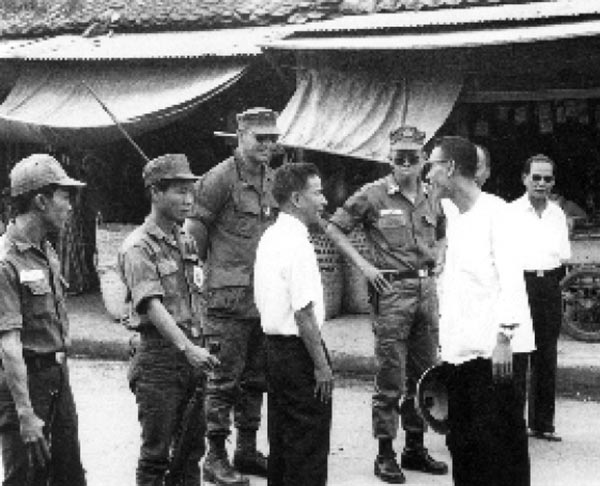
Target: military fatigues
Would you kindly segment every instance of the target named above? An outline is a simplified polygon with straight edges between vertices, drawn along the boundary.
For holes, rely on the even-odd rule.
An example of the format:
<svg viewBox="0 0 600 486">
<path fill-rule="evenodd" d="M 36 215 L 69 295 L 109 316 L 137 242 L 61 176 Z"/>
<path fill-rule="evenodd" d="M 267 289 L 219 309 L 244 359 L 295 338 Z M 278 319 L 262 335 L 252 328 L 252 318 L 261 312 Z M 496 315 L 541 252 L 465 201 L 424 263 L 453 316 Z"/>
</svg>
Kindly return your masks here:
<svg viewBox="0 0 600 486">
<path fill-rule="evenodd" d="M 367 258 L 380 270 L 396 270 L 388 278 L 394 290 L 381 294 L 371 293 L 374 315 L 373 324 L 377 368 L 372 406 L 374 436 L 379 439 L 393 439 L 397 435 L 399 410 L 403 427 L 408 432 L 414 432 L 413 437 L 422 437 L 424 423 L 416 413 L 413 399 L 417 382 L 422 373 L 436 361 L 438 338 L 438 311 L 435 284 L 429 274 L 435 262 L 438 221 L 429 201 L 421 190 L 414 204 L 401 194 L 392 174 L 365 186 L 347 200 L 343 207 L 337 210 L 330 221 L 347 234 L 357 225 L 362 225 L 365 230 L 370 254 Z M 406 397 L 399 408 L 399 399 L 403 393 Z M 426 277 L 418 277 L 419 272 Z"/>
<path fill-rule="evenodd" d="M 276 204 L 271 194 L 271 169 L 263 166 L 263 175 L 258 185 L 252 184 L 240 155 L 236 154 L 206 173 L 197 186 L 194 217 L 203 223 L 208 233 L 206 268 L 207 312 L 207 332 L 218 335 L 221 348 L 219 358 L 221 363 L 209 376 L 207 391 L 207 435 L 228 435 L 231 422 L 230 413 L 234 409 L 236 427 L 241 430 L 256 431 L 259 426 L 263 394 L 266 390 L 264 347 L 264 338 L 260 324 L 258 312 L 253 302 L 252 273 L 258 242 L 265 228 L 274 221 Z"/>
<path fill-rule="evenodd" d="M 130 386 L 135 395 L 138 406 L 138 417 L 142 430 L 142 441 L 136 476 L 138 485 L 163 485 L 162 479 L 168 466 L 170 447 L 178 432 L 185 406 L 198 386 L 204 386 L 202 372 L 193 369 L 182 352 L 161 335 L 144 312 L 144 300 L 158 296 L 166 309 L 186 335 L 195 343 L 199 343 L 200 325 L 199 319 L 201 283 L 199 277 L 198 259 L 195 242 L 175 224 L 173 234 L 167 234 L 159 228 L 151 216 L 124 241 L 119 254 L 119 264 L 123 279 L 128 288 L 133 306 L 140 311 L 140 343 L 130 365 L 129 376 Z M 204 453 L 205 420 L 200 420 L 193 435 L 197 440 L 189 457 L 186 472 L 186 484 L 197 486 L 200 482 L 198 463 Z"/>
<path fill-rule="evenodd" d="M 22 343 L 30 398 L 35 414 L 45 422 L 44 433 L 49 439 L 51 458 L 49 479 L 38 474 L 31 485 L 86 485 L 83 467 L 81 463 L 78 436 L 78 420 L 69 381 L 67 364 L 64 354 L 69 345 L 68 331 L 69 326 L 66 311 L 62 280 L 58 258 L 50 243 L 46 242 L 42 250 L 31 243 L 12 223 L 0 240 L 0 332 L 19 330 Z M 20 486 L 26 484 L 28 465 L 27 454 L 19 432 L 19 422 L 4 369 L 0 369 L 0 433 L 6 486 Z"/>
</svg>

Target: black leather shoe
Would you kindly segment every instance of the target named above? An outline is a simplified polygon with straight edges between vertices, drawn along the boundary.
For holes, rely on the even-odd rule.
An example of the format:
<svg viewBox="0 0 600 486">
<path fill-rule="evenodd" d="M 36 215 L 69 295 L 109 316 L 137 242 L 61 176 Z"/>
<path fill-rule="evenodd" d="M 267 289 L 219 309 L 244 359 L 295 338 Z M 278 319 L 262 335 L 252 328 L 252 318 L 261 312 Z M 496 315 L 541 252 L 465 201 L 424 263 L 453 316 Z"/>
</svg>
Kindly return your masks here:
<svg viewBox="0 0 600 486">
<path fill-rule="evenodd" d="M 563 438 L 557 435 L 553 432 L 548 432 L 538 431 L 530 429 L 527 434 L 531 437 L 540 439 L 545 440 L 551 442 L 561 442 Z"/>
<path fill-rule="evenodd" d="M 241 473 L 246 474 L 250 474 L 266 478 L 268 469 L 268 458 L 260 452 L 256 450 L 250 453 L 241 452 L 236 450 L 234 453 L 233 462 L 234 468 Z"/>
<path fill-rule="evenodd" d="M 397 462 L 394 454 L 390 456 L 385 456 L 377 455 L 374 465 L 374 472 L 375 476 L 380 478 L 383 482 L 394 484 L 401 484 L 405 483 L 405 477 Z"/>
<path fill-rule="evenodd" d="M 443 475 L 448 473 L 448 467 L 446 463 L 436 460 L 431 457 L 426 449 L 415 451 L 406 451 L 401 454 L 401 465 L 403 469 L 413 470 L 436 475 Z"/>
<path fill-rule="evenodd" d="M 213 483 L 219 486 L 249 486 L 249 480 L 233 468 L 228 459 L 226 454 L 219 453 L 215 454 L 210 452 L 206 457 L 203 466 L 203 477 L 204 481 Z"/>
</svg>

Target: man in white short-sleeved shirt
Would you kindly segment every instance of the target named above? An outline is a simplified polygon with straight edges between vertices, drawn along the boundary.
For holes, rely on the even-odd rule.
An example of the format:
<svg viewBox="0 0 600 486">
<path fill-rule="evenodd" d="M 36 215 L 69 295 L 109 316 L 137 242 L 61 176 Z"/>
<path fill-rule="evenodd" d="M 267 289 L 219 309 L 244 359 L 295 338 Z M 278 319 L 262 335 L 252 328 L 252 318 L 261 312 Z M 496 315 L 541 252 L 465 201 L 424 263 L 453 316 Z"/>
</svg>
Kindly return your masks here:
<svg viewBox="0 0 600 486">
<path fill-rule="evenodd" d="M 536 349 L 531 356 L 531 370 L 528 409 L 528 423 L 531 436 L 555 442 L 562 440 L 555 432 L 554 418 L 555 412 L 555 389 L 557 365 L 557 345 L 562 322 L 562 307 L 560 281 L 565 273 L 563 263 L 569 259 L 571 255 L 567 220 L 564 212 L 557 204 L 549 199 L 555 180 L 555 164 L 550 158 L 542 154 L 531 156 L 525 163 L 522 176 L 526 191 L 524 195 L 511 203 L 511 222 L 515 226 L 521 261 L 524 269 L 524 274 L 534 328 Z"/>
<path fill-rule="evenodd" d="M 281 211 L 275 223 L 267 229 L 259 242 L 254 270 L 255 301 L 261 316 L 261 324 L 267 339 L 268 433 L 270 452 L 268 467 L 268 481 L 270 486 L 324 486 L 327 481 L 327 460 L 329 452 L 333 377 L 328 357 L 320 332 L 324 319 L 323 290 L 315 252 L 309 239 L 308 226 L 319 223 L 326 200 L 322 193 L 321 180 L 314 164 L 285 164 L 276 171 L 272 191 Z"/>
<path fill-rule="evenodd" d="M 431 168 L 428 177 L 440 195 L 451 199 L 458 210 L 448 219 L 446 235 L 447 241 L 446 259 L 441 283 L 440 316 L 440 339 L 442 359 L 450 368 L 448 387 L 448 425 L 447 444 L 452 457 L 452 473 L 455 486 L 487 485 L 508 486 L 530 486 L 530 469 L 525 420 L 523 415 L 521 387 L 513 380 L 513 367 L 522 367 L 533 346 L 533 336 L 522 271 L 514 246 L 514 233 L 509 224 L 507 203 L 499 198 L 481 191 L 475 179 L 477 156 L 475 146 L 463 137 L 444 137 L 438 141 L 430 156 Z"/>
</svg>

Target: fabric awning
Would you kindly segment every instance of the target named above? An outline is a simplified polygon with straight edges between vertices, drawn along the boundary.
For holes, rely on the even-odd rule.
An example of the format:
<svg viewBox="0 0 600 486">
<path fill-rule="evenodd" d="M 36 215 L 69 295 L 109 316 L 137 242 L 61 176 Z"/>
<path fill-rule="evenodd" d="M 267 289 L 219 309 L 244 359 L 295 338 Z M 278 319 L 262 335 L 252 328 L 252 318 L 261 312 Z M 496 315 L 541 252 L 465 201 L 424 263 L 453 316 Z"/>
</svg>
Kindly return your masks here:
<svg viewBox="0 0 600 486">
<path fill-rule="evenodd" d="M 463 77 L 461 70 L 440 69 L 433 61 L 429 66 L 412 69 L 398 65 L 392 59 L 387 65 L 365 70 L 348 63 L 333 68 L 328 61 L 300 69 L 295 93 L 280 116 L 278 122 L 282 131 L 281 141 L 285 145 L 378 161 L 386 161 L 389 154 L 389 135 L 392 130 L 402 125 L 413 125 L 425 132 L 427 139 L 433 137 L 450 113 L 460 93 Z"/>
<path fill-rule="evenodd" d="M 147 131 L 159 128 L 180 118 L 203 102 L 236 82 L 245 71 L 249 61 L 230 59 L 218 61 L 213 59 L 199 62 L 127 63 L 65 63 L 23 64 L 21 73 L 14 87 L 0 108 L 0 139 L 56 145 L 91 145 L 108 142 L 122 136 L 111 119 L 82 83 L 86 82 L 113 113 L 131 135 L 135 136 Z"/>
</svg>

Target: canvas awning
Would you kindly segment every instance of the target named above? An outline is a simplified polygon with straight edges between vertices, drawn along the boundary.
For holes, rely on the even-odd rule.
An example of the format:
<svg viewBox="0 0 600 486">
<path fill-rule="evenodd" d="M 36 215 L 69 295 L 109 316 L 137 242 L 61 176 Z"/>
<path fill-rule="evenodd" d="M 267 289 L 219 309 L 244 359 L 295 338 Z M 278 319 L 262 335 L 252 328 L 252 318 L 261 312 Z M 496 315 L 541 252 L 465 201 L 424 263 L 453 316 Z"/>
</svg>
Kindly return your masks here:
<svg viewBox="0 0 600 486">
<path fill-rule="evenodd" d="M 114 114 L 130 134 L 134 136 L 147 131 L 159 128 L 180 118 L 206 100 L 235 83 L 244 73 L 249 60 L 235 59 L 189 61 L 185 63 L 168 61 L 147 63 L 23 63 L 16 84 L 0 107 L 0 139 L 57 145 L 90 145 L 107 142 L 122 137 L 111 119 L 82 83 L 86 82 Z"/>
<path fill-rule="evenodd" d="M 367 69 L 352 63 L 341 63 L 336 67 L 332 59 L 322 59 L 318 62 L 303 66 L 298 73 L 297 90 L 278 119 L 282 133 L 281 141 L 285 145 L 378 161 L 386 161 L 389 154 L 389 133 L 400 125 L 412 125 L 425 132 L 427 139 L 433 137 L 449 115 L 459 95 L 463 81 L 462 70 L 441 69 L 436 62 L 412 67 L 403 65 L 392 58 L 378 66 L 372 65 Z"/>
</svg>

